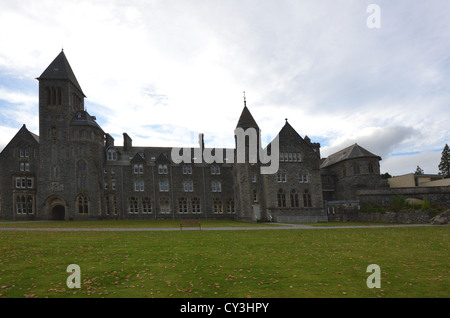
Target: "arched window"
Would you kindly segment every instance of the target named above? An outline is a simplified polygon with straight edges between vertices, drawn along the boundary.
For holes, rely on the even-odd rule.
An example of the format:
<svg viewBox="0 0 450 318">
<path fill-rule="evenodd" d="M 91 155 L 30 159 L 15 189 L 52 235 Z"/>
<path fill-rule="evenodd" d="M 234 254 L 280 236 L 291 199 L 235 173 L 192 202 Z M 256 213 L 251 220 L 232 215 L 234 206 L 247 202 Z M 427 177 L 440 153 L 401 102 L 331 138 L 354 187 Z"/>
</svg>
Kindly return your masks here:
<svg viewBox="0 0 450 318">
<path fill-rule="evenodd" d="M 304 207 L 311 207 L 312 205 L 311 198 L 311 194 L 310 194 L 308 189 L 306 189 L 303 194 L 303 201 Z"/>
<path fill-rule="evenodd" d="M 170 212 L 170 202 L 169 198 L 165 197 L 161 198 L 160 199 L 160 213 L 163 214 L 169 214 Z"/>
<path fill-rule="evenodd" d="M 375 172 L 374 165 L 373 163 L 369 163 L 368 168 L 369 173 L 373 174 Z"/>
<path fill-rule="evenodd" d="M 152 213 L 152 210 L 151 199 L 147 197 L 146 197 L 142 199 L 142 212 L 145 214 Z"/>
<path fill-rule="evenodd" d="M 222 200 L 219 198 L 214 198 L 213 201 L 213 209 L 214 213 L 223 213 L 223 211 Z"/>
<path fill-rule="evenodd" d="M 195 213 L 201 213 L 201 207 L 199 198 L 192 198 L 191 200 L 192 212 Z"/>
<path fill-rule="evenodd" d="M 278 192 L 277 196 L 278 202 L 278 207 L 286 207 L 286 195 L 284 191 L 285 190 L 280 189 Z"/>
<path fill-rule="evenodd" d="M 135 197 L 130 197 L 128 201 L 128 212 L 131 214 L 137 214 L 139 210 L 138 201 L 139 200 Z"/>
<path fill-rule="evenodd" d="M 229 198 L 227 201 L 227 213 L 235 213 L 235 209 L 234 200 L 233 198 Z"/>
<path fill-rule="evenodd" d="M 158 167 L 158 173 L 161 174 L 168 174 L 168 169 L 166 164 L 162 165 L 161 163 Z"/>
<path fill-rule="evenodd" d="M 81 194 L 77 197 L 76 201 L 78 213 L 83 214 L 88 214 L 89 212 L 89 201 L 87 196 L 82 194 Z"/>
<path fill-rule="evenodd" d="M 187 199 L 183 197 L 178 199 L 178 212 L 181 213 L 186 213 L 188 212 L 188 208 Z"/>
<path fill-rule="evenodd" d="M 296 191 L 296 190 L 292 189 L 294 190 L 291 190 L 290 195 L 291 207 L 299 207 L 299 200 L 298 195 Z"/>
<path fill-rule="evenodd" d="M 282 171 L 278 171 L 277 176 L 277 182 L 281 183 L 282 181 L 283 183 L 287 181 L 286 176 L 286 172 Z"/>
</svg>

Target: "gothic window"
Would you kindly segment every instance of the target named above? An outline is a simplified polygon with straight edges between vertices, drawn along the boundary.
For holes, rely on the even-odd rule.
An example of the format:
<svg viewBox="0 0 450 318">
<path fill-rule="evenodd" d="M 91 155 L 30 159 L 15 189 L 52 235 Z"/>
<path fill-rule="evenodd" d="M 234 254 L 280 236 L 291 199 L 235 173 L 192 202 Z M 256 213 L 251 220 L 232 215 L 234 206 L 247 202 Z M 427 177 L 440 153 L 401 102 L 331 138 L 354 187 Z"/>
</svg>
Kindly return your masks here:
<svg viewBox="0 0 450 318">
<path fill-rule="evenodd" d="M 216 213 L 223 213 L 223 211 L 222 200 L 219 198 L 214 198 L 213 201 L 213 212 Z"/>
<path fill-rule="evenodd" d="M 61 105 L 62 103 L 61 87 L 48 87 L 45 89 L 47 104 L 47 106 L 52 106 Z"/>
<path fill-rule="evenodd" d="M 143 164 L 135 164 L 134 167 L 134 174 L 143 174 Z"/>
<path fill-rule="evenodd" d="M 299 175 L 299 182 L 302 183 L 307 183 L 308 181 L 308 174 L 300 172 Z"/>
<path fill-rule="evenodd" d="M 136 180 L 135 182 L 134 191 L 139 192 L 143 192 L 144 190 L 144 181 L 142 180 Z"/>
<path fill-rule="evenodd" d="M 229 198 L 227 201 L 227 213 L 232 214 L 230 213 L 235 213 L 235 209 L 234 200 L 233 198 Z"/>
<path fill-rule="evenodd" d="M 169 198 L 160 198 L 160 212 L 163 214 L 169 214 L 170 212 L 170 202 Z"/>
<path fill-rule="evenodd" d="M 152 213 L 152 210 L 151 199 L 147 197 L 146 197 L 142 199 L 142 212 L 145 214 Z"/>
<path fill-rule="evenodd" d="M 220 175 L 220 166 L 216 165 L 212 165 L 211 168 L 211 174 L 216 175 Z"/>
<path fill-rule="evenodd" d="M 188 212 L 188 208 L 187 199 L 182 197 L 178 199 L 178 212 L 181 213 L 186 213 Z"/>
<path fill-rule="evenodd" d="M 28 195 L 28 196 L 23 195 L 21 196 L 17 196 L 16 199 L 16 213 L 19 214 L 33 214 L 34 212 L 34 201 L 32 196 Z"/>
<path fill-rule="evenodd" d="M 285 190 L 280 189 L 278 192 L 277 196 L 278 202 L 278 207 L 286 207 L 286 195 L 284 191 Z"/>
<path fill-rule="evenodd" d="M 158 167 L 158 173 L 161 174 L 166 174 L 168 173 L 168 169 L 166 164 L 162 165 L 161 163 Z"/>
<path fill-rule="evenodd" d="M 139 211 L 138 198 L 134 197 L 132 197 L 128 199 L 128 210 L 129 214 L 137 214 Z"/>
<path fill-rule="evenodd" d="M 88 214 L 89 212 L 89 201 L 87 196 L 82 194 L 77 197 L 76 201 L 78 213 L 83 214 Z"/>
<path fill-rule="evenodd" d="M 34 205 L 33 203 L 34 201 L 32 196 L 27 196 L 26 206 L 27 212 L 26 210 L 27 214 L 33 214 L 34 210 L 33 205 Z"/>
<path fill-rule="evenodd" d="M 183 174 L 192 174 L 192 166 L 190 165 L 183 165 Z"/>
<path fill-rule="evenodd" d="M 295 189 L 291 190 L 290 195 L 291 207 L 299 207 L 299 198 L 297 193 Z"/>
<path fill-rule="evenodd" d="M 253 173 L 252 174 L 252 183 L 256 183 L 257 181 L 256 175 Z"/>
<path fill-rule="evenodd" d="M 169 191 L 169 187 L 168 180 L 163 180 L 159 181 L 159 188 L 160 192 L 167 192 Z"/>
<path fill-rule="evenodd" d="M 26 200 L 25 196 L 16 196 L 16 213 L 19 214 L 26 214 Z"/>
<path fill-rule="evenodd" d="M 368 168 L 369 173 L 373 174 L 375 172 L 374 165 L 373 163 L 369 163 Z"/>
<path fill-rule="evenodd" d="M 112 195 L 113 196 L 106 196 L 105 200 L 106 202 L 106 215 L 110 215 L 111 211 L 114 215 L 117 215 L 117 200 L 116 196 Z"/>
<path fill-rule="evenodd" d="M 192 198 L 191 200 L 192 212 L 195 213 L 201 213 L 201 207 L 199 198 Z"/>
<path fill-rule="evenodd" d="M 219 181 L 212 181 L 212 192 L 221 192 L 221 182 Z"/>
<path fill-rule="evenodd" d="M 311 207 L 312 205 L 311 199 L 311 195 L 308 189 L 306 189 L 303 194 L 303 201 L 304 207 Z"/>
<path fill-rule="evenodd" d="M 278 171 L 277 176 L 277 182 L 281 183 L 282 181 L 283 183 L 287 181 L 286 174 L 284 171 Z"/>
<path fill-rule="evenodd" d="M 116 161 L 118 158 L 117 152 L 113 149 L 109 149 L 107 152 L 107 160 L 110 161 Z"/>
<path fill-rule="evenodd" d="M 193 192 L 193 181 L 184 181 L 184 192 Z"/>
<path fill-rule="evenodd" d="M 343 176 L 346 177 L 347 172 L 346 171 L 346 167 L 344 166 L 343 165 L 342 170 Z"/>
</svg>

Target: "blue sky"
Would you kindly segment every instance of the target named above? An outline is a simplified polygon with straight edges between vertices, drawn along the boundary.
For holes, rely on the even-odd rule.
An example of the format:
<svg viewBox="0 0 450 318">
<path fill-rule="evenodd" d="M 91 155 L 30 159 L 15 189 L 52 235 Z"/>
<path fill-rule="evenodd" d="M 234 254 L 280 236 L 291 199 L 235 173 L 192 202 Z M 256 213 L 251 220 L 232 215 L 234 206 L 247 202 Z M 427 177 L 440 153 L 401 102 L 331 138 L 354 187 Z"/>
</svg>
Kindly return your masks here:
<svg viewBox="0 0 450 318">
<path fill-rule="evenodd" d="M 262 130 L 263 143 L 274 137 L 283 126 L 286 118 L 302 137 L 308 135 L 312 141 L 321 143 L 321 152 L 324 157 L 355 143 L 382 157 L 381 170 L 396 175 L 415 171 L 417 164 L 427 173 L 437 173 L 441 152 L 446 143 L 450 143 L 449 122 L 450 89 L 447 80 L 450 76 L 450 2 L 445 0 L 418 1 L 334 0 L 197 0 L 131 1 L 1 0 L 0 8 L 0 150 L 4 147 L 24 123 L 33 132 L 38 133 L 38 77 L 63 49 L 87 98 L 85 104 L 89 113 L 96 116 L 100 126 L 122 143 L 122 132 L 128 132 L 136 146 L 191 146 L 197 143 L 199 133 L 204 133 L 207 147 L 233 147 L 233 132 L 243 106 L 243 91 L 246 91 L 247 105 Z M 366 8 L 374 2 L 381 10 L 381 28 L 368 28 L 367 20 L 371 14 Z"/>
</svg>

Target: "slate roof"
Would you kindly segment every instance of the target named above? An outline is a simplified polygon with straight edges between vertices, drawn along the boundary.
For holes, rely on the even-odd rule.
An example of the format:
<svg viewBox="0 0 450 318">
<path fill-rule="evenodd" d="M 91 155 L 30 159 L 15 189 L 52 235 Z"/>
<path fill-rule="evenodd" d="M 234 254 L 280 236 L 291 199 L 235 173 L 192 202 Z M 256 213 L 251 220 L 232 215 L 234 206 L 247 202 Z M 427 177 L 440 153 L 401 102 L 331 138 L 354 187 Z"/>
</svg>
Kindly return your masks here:
<svg viewBox="0 0 450 318">
<path fill-rule="evenodd" d="M 84 97 L 86 97 L 83 92 L 65 55 L 63 50 L 53 61 L 41 75 L 37 80 L 44 79 L 64 79 L 68 80 L 82 93 Z"/>
<path fill-rule="evenodd" d="M 103 131 L 101 127 L 97 124 L 95 116 L 91 116 L 87 111 L 77 111 L 72 119 L 70 123 L 71 126 L 75 126 L 79 125 L 86 126 L 91 126 L 102 130 Z"/>
<path fill-rule="evenodd" d="M 236 127 L 237 128 L 239 127 L 244 129 L 244 130 L 251 127 L 259 129 L 259 128 L 256 122 L 250 112 L 246 105 L 244 108 L 238 121 L 238 123 Z"/>
<path fill-rule="evenodd" d="M 371 157 L 379 159 L 377 160 L 382 160 L 380 157 L 368 151 L 362 147 L 355 143 L 355 144 L 335 153 L 331 155 L 327 158 L 325 158 L 321 165 L 322 169 L 340 162 L 347 160 L 359 158 L 364 158 Z"/>
</svg>

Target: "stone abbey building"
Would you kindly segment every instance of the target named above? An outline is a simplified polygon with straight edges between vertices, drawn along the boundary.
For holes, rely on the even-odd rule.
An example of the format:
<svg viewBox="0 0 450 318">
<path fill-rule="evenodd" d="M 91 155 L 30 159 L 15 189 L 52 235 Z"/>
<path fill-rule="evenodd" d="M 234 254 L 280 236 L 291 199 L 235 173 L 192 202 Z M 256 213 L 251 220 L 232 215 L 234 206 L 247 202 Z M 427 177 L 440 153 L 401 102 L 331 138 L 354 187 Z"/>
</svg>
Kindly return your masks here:
<svg viewBox="0 0 450 318">
<path fill-rule="evenodd" d="M 320 154 L 320 144 L 311 142 L 308 137 L 302 138 L 287 121 L 278 134 L 279 152 L 279 168 L 275 174 L 262 174 L 260 168 L 262 164 L 249 162 L 239 163 L 226 156 L 222 162 L 208 163 L 204 160 L 176 163 L 171 158 L 172 147 L 135 147 L 127 133 L 123 133 L 123 141 L 120 145 L 96 123 L 96 118 L 85 111 L 84 102 L 85 96 L 62 50 L 39 78 L 39 136 L 28 130 L 24 124 L 0 154 L 0 219 L 27 220 L 129 219 L 180 219 L 184 218 L 207 219 L 225 218 L 252 221 L 266 220 L 278 222 L 313 222 L 328 221 L 324 200 L 354 200 L 354 190 L 361 187 L 376 186 L 380 179 L 379 158 L 356 144 L 322 160 Z M 244 108 L 237 122 L 237 128 L 247 129 L 253 128 L 259 133 L 259 128 L 244 101 Z M 227 149 L 225 153 L 236 155 L 236 149 Z"/>
</svg>

